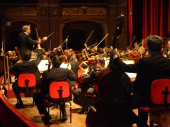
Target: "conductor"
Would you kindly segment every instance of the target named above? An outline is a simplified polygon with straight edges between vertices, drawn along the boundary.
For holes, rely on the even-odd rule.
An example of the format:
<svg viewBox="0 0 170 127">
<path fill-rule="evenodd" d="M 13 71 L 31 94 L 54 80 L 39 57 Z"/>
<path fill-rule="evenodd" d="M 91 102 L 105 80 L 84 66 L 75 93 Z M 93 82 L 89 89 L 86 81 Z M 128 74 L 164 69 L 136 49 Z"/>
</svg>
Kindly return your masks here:
<svg viewBox="0 0 170 127">
<path fill-rule="evenodd" d="M 28 50 L 32 51 L 34 46 L 43 42 L 47 40 L 47 37 L 43 37 L 43 39 L 38 38 L 38 40 L 33 40 L 30 36 L 31 28 L 30 30 L 30 25 L 25 25 L 22 27 L 22 31 L 23 32 L 19 33 L 18 37 L 19 41 L 18 44 L 18 48 L 20 52 L 20 56 L 22 60 L 23 58 L 23 52 L 27 50 Z"/>
</svg>

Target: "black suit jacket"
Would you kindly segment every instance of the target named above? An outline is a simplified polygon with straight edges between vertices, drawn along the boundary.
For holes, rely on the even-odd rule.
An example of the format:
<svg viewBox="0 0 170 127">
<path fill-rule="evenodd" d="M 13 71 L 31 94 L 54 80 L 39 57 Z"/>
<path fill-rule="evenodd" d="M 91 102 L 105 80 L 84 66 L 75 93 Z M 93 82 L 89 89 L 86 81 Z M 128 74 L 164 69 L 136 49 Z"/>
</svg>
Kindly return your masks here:
<svg viewBox="0 0 170 127">
<path fill-rule="evenodd" d="M 79 67 L 79 62 L 75 60 L 71 60 L 73 61 L 69 62 L 71 66 L 71 70 L 77 75 Z"/>
<path fill-rule="evenodd" d="M 53 67 L 52 69 L 45 71 L 44 71 L 41 79 L 42 87 L 41 91 L 44 95 L 48 95 L 49 93 L 49 87 L 51 83 L 51 82 L 58 81 L 67 81 L 68 79 L 72 81 L 76 81 L 77 79 L 77 78 L 74 72 L 70 70 L 63 68 L 57 68 Z"/>
<path fill-rule="evenodd" d="M 114 60 L 114 64 L 120 68 L 118 69 L 120 69 L 126 72 L 136 72 L 137 74 L 136 79 L 134 83 L 134 93 L 132 97 L 131 107 L 134 108 L 141 106 L 148 105 L 150 104 L 150 87 L 153 80 L 161 78 L 165 78 L 170 77 L 170 59 L 163 57 L 164 56 L 160 53 L 156 53 L 151 56 L 151 57 L 145 58 L 141 58 L 138 62 L 134 64 L 128 65 L 121 61 L 120 58 L 115 58 Z"/>
<path fill-rule="evenodd" d="M 19 38 L 18 43 L 18 48 L 20 52 L 21 57 L 22 59 L 22 55 L 24 51 L 28 50 L 32 51 L 33 49 L 33 45 L 36 45 L 37 44 L 37 40 L 34 40 L 28 35 L 24 32 L 21 32 L 18 36 L 18 40 Z"/>
<path fill-rule="evenodd" d="M 37 60 L 25 61 L 22 62 L 24 63 L 18 63 L 14 64 L 14 66 L 10 69 L 10 73 L 14 74 L 17 79 L 18 79 L 19 74 L 24 73 L 30 73 L 35 74 L 37 83 L 37 85 L 40 85 L 40 77 L 41 75 L 38 69 L 38 67 L 37 67 L 41 60 L 39 59 L 41 58 L 37 58 Z"/>
</svg>

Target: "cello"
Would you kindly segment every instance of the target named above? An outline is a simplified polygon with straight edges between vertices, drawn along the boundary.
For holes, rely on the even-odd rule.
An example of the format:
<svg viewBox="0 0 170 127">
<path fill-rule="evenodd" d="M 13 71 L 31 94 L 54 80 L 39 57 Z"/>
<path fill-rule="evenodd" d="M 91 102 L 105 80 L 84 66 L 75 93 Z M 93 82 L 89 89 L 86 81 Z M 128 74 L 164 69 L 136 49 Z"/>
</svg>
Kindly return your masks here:
<svg viewBox="0 0 170 127">
<path fill-rule="evenodd" d="M 102 70 L 97 74 L 96 78 L 96 82 L 98 86 L 97 97 L 95 104 L 92 106 L 90 106 L 89 111 L 86 118 L 86 127 L 128 127 L 127 121 L 125 121 L 114 106 L 113 100 L 118 100 L 118 99 L 128 94 L 128 86 L 127 88 L 126 84 L 131 84 L 130 78 L 123 72 L 122 72 L 117 68 L 113 66 L 109 65 L 108 67 Z M 119 29 L 123 27 L 124 20 L 124 16 L 122 15 L 120 15 L 117 19 L 117 28 L 115 31 L 113 42 L 113 47 L 117 47 L 117 45 L 116 40 L 121 33 L 121 29 Z M 110 61 L 112 60 L 110 57 Z"/>
</svg>

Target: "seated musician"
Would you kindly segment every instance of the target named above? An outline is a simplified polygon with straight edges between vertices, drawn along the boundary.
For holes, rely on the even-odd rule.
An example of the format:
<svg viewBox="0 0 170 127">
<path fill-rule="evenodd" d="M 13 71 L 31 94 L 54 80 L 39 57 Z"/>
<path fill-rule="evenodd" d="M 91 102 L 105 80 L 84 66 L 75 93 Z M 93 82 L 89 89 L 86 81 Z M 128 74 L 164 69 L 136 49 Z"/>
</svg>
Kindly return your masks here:
<svg viewBox="0 0 170 127">
<path fill-rule="evenodd" d="M 138 51 L 142 56 L 145 52 L 145 48 L 142 46 L 139 45 L 141 44 L 137 41 L 135 41 L 134 44 L 134 51 Z"/>
<path fill-rule="evenodd" d="M 141 44 L 137 41 L 135 41 L 134 44 L 133 50 L 132 48 L 130 51 L 128 49 L 129 54 L 128 52 L 128 59 L 130 60 L 134 60 L 136 62 L 140 59 L 138 58 L 142 58 L 145 54 L 145 48 L 142 46 L 139 45 Z"/>
<path fill-rule="evenodd" d="M 39 65 L 37 64 L 39 64 L 41 60 L 40 57 L 41 57 L 39 54 L 36 60 L 31 60 L 31 51 L 27 50 L 24 52 L 23 53 L 23 60 L 21 61 L 19 61 L 16 63 L 14 65 L 10 70 L 10 73 L 14 74 L 16 78 L 16 80 L 12 86 L 14 93 L 18 101 L 18 103 L 14 106 L 17 108 L 22 108 L 23 106 L 23 102 L 22 102 L 20 94 L 19 89 L 17 82 L 17 81 L 19 74 L 26 73 L 30 73 L 35 74 L 36 78 L 36 85 L 37 91 L 40 87 L 40 76 L 41 76 L 37 66 Z"/>
<path fill-rule="evenodd" d="M 170 39 L 169 37 L 166 41 L 163 51 L 163 55 L 168 58 L 170 58 Z"/>
<path fill-rule="evenodd" d="M 51 59 L 56 56 L 59 56 L 64 55 L 63 52 L 63 50 L 61 46 L 59 46 L 53 49 L 53 50 L 48 52 L 49 55 Z"/>
<path fill-rule="evenodd" d="M 149 94 L 150 96 L 150 87 L 152 82 L 156 79 L 161 78 L 165 78 L 170 77 L 170 61 L 169 59 L 164 57 L 161 52 L 163 40 L 162 38 L 156 35 L 150 35 L 147 41 L 147 47 L 150 57 L 144 58 L 140 58 L 138 62 L 134 64 L 130 64 L 128 65 L 121 61 L 121 59 L 117 56 L 115 51 L 113 50 L 111 53 L 112 63 L 113 67 L 115 65 L 121 70 L 125 72 L 136 72 L 137 74 L 136 79 L 134 83 L 134 90 L 132 98 L 130 102 L 130 106 L 128 108 L 130 107 L 132 109 L 137 108 L 143 106 L 150 106 L 151 104 Z M 148 112 L 138 109 L 138 121 L 137 126 L 140 127 L 148 127 L 147 123 L 148 117 Z"/>
<path fill-rule="evenodd" d="M 77 113 L 82 114 L 84 114 L 85 113 L 87 109 L 85 109 L 85 107 L 87 108 L 85 104 L 85 99 L 84 95 L 87 94 L 93 94 L 95 92 L 94 89 L 95 78 L 98 73 L 103 69 L 105 65 L 103 64 L 105 63 L 104 59 L 100 59 L 100 60 L 97 61 L 99 62 L 94 61 L 96 62 L 95 65 L 88 65 L 88 71 L 81 75 L 81 76 L 78 82 L 79 84 L 78 88 L 73 91 L 74 98 L 73 102 L 79 105 L 83 107 L 82 108 L 80 112 Z M 94 104 L 94 100 L 92 99 L 90 102 L 91 106 L 92 105 Z"/>
<path fill-rule="evenodd" d="M 7 54 L 9 58 L 9 66 L 12 67 L 13 67 L 13 66 L 18 60 L 19 59 L 16 52 L 14 51 L 8 51 Z"/>
<path fill-rule="evenodd" d="M 34 98 L 35 103 L 39 112 L 39 113 L 45 115 L 42 118 L 43 121 L 45 125 L 47 124 L 51 124 L 48 118 L 52 119 L 51 118 L 51 116 L 49 116 L 45 107 L 44 100 L 47 94 L 48 96 L 49 94 L 49 87 L 51 82 L 56 81 L 67 81 L 68 79 L 72 81 L 76 81 L 77 79 L 76 74 L 71 70 L 66 69 L 64 68 L 60 68 L 60 66 L 62 62 L 62 57 L 60 56 L 55 56 L 54 58 L 53 56 L 52 63 L 53 67 L 50 69 L 46 71 L 44 71 L 42 76 L 41 81 L 42 85 L 40 93 L 36 93 L 33 98 Z M 60 104 L 60 107 L 62 115 L 62 121 L 66 121 L 67 119 L 65 103 L 61 103 L 63 104 Z"/>
</svg>

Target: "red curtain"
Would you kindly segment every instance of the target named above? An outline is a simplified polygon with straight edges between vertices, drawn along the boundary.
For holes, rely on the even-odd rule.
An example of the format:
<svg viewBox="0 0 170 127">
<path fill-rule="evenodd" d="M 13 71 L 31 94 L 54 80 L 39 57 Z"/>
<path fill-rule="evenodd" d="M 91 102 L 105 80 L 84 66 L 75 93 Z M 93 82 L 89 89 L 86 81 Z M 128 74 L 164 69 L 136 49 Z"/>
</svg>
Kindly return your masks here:
<svg viewBox="0 0 170 127">
<path fill-rule="evenodd" d="M 133 26 L 133 22 L 132 17 L 133 13 L 132 6 L 133 8 L 132 4 L 133 6 L 132 1 L 133 0 L 128 0 L 128 14 L 127 12 L 128 16 L 127 14 L 128 21 L 127 19 L 129 27 L 128 28 L 128 36 L 129 38 L 128 37 L 129 42 L 132 42 Z"/>
<path fill-rule="evenodd" d="M 132 34 L 138 37 L 139 38 L 144 39 L 148 37 L 150 35 L 158 35 L 164 38 L 170 37 L 170 0 L 138 0 L 138 2 L 135 1 L 137 0 L 127 0 L 128 2 L 128 9 L 127 13 L 128 23 L 128 39 L 130 44 L 132 41 Z"/>
<path fill-rule="evenodd" d="M 158 35 L 162 37 L 166 37 L 170 30 L 170 7 L 169 3 L 170 4 L 169 0 L 143 0 L 142 20 L 142 37 L 143 39 L 150 35 Z"/>
</svg>

